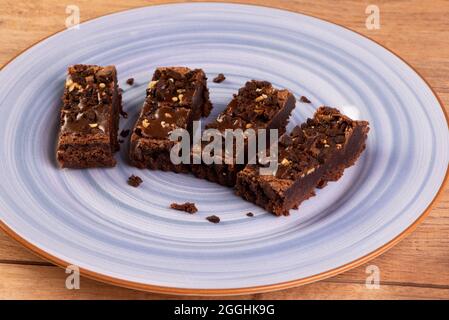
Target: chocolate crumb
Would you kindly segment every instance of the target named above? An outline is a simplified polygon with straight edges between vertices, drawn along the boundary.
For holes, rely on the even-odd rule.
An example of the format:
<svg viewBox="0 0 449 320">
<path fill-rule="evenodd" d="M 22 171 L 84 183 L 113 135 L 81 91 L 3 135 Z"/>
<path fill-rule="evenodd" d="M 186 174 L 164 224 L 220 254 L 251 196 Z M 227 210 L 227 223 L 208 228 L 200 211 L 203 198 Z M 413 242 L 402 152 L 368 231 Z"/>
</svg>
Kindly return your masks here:
<svg viewBox="0 0 449 320">
<path fill-rule="evenodd" d="M 129 135 L 130 131 L 128 128 L 127 130 L 123 130 L 120 132 L 120 136 L 123 137 L 127 137 Z"/>
<path fill-rule="evenodd" d="M 217 75 L 213 80 L 214 83 L 220 83 L 224 81 L 226 79 L 223 73 L 221 73 Z"/>
<path fill-rule="evenodd" d="M 134 187 L 138 187 L 143 181 L 139 176 L 131 175 L 128 179 L 128 184 Z"/>
<path fill-rule="evenodd" d="M 133 85 L 134 83 L 134 78 L 130 78 L 128 79 L 127 79 L 126 83 L 129 85 Z"/>
<path fill-rule="evenodd" d="M 121 139 L 118 139 L 119 144 L 120 143 L 123 143 L 125 141 Z"/>
<path fill-rule="evenodd" d="M 207 220 L 212 223 L 216 223 L 215 224 L 220 222 L 220 218 L 218 216 L 214 215 L 206 217 Z"/>
<path fill-rule="evenodd" d="M 311 103 L 311 102 L 307 97 L 303 96 L 301 96 L 299 100 L 301 101 L 299 102 L 306 103 Z"/>
<path fill-rule="evenodd" d="M 126 119 L 128 118 L 128 113 L 122 110 L 119 112 L 122 117 Z"/>
<path fill-rule="evenodd" d="M 251 212 L 248 212 L 246 215 L 249 217 L 253 217 L 255 215 Z"/>
<path fill-rule="evenodd" d="M 194 203 L 186 202 L 187 203 L 180 204 L 176 203 L 172 203 L 170 206 L 170 208 L 177 210 L 183 211 L 187 212 L 191 214 L 196 213 L 198 210 L 195 205 Z"/>
</svg>

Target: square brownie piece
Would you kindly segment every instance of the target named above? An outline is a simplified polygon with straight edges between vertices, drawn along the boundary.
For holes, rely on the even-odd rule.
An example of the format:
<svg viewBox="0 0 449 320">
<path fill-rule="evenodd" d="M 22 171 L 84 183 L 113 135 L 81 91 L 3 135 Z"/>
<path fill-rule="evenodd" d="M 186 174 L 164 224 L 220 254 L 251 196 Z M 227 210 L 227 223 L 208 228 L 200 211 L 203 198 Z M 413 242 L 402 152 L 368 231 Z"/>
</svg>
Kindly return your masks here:
<svg viewBox="0 0 449 320">
<path fill-rule="evenodd" d="M 260 165 L 249 165 L 238 174 L 235 190 L 236 194 L 241 196 L 245 199 L 254 203 L 277 215 L 289 215 L 290 208 L 297 208 L 300 203 L 314 195 L 315 188 L 325 186 L 328 181 L 337 181 L 343 174 L 344 169 L 353 165 L 365 148 L 369 124 L 365 121 L 355 121 L 342 114 L 336 109 L 328 107 L 320 107 L 315 114 L 313 119 L 309 119 L 300 126 L 295 127 L 290 135 L 286 134 L 279 139 L 278 162 L 278 167 L 275 175 L 260 175 Z"/>
<path fill-rule="evenodd" d="M 277 129 L 279 136 L 285 132 L 289 117 L 295 106 L 295 98 L 293 94 L 285 89 L 282 90 L 274 88 L 269 82 L 263 81 L 251 80 L 246 83 L 244 87 L 240 88 L 238 92 L 231 101 L 222 113 L 218 116 L 216 120 L 206 126 L 206 129 L 218 129 L 224 136 L 226 129 L 240 129 L 244 131 L 247 129 L 254 129 L 257 134 L 257 129 Z M 236 181 L 237 173 L 244 168 L 249 159 L 247 147 L 246 139 L 242 150 L 238 151 L 234 150 L 232 163 L 225 163 L 225 151 L 223 150 L 222 155 L 221 164 L 216 163 L 208 164 L 203 163 L 199 164 L 192 164 L 190 168 L 193 174 L 198 177 L 227 186 L 234 186 Z M 239 151 L 244 153 L 245 163 L 240 164 L 236 161 Z"/>
<path fill-rule="evenodd" d="M 57 160 L 62 168 L 110 167 L 116 164 L 113 154 L 120 148 L 117 138 L 119 115 L 121 111 L 121 96 L 117 82 L 117 74 L 115 66 L 77 65 L 68 67 L 68 74 L 62 99 L 62 106 L 60 112 L 60 127 L 57 151 Z"/>
<path fill-rule="evenodd" d="M 188 168 L 183 164 L 173 164 L 170 159 L 170 151 L 176 142 L 169 140 L 170 131 L 180 128 L 191 132 L 193 121 L 209 115 L 212 108 L 209 98 L 209 92 L 207 86 L 207 79 L 203 70 L 199 69 L 192 70 L 185 67 L 161 67 L 156 69 L 152 79 L 147 88 L 147 95 L 139 117 L 132 131 L 129 154 L 131 164 L 139 168 L 159 169 L 164 171 L 187 172 Z"/>
</svg>

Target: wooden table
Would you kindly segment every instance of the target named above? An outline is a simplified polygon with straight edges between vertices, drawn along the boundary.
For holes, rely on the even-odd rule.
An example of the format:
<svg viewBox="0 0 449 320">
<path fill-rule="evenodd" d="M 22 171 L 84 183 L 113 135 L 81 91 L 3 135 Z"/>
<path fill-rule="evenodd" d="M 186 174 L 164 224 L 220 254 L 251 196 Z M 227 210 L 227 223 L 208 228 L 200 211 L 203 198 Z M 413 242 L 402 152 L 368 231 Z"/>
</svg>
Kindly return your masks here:
<svg viewBox="0 0 449 320">
<path fill-rule="evenodd" d="M 445 189 L 429 215 L 413 234 L 389 251 L 367 264 L 332 278 L 300 287 L 276 292 L 241 296 L 232 298 L 253 299 L 357 299 L 449 298 L 449 185 Z M 443 0 L 421 1 L 362 1 L 358 0 L 324 1 L 249 0 L 244 2 L 281 8 L 313 15 L 345 26 L 381 43 L 410 63 L 431 85 L 449 112 L 449 2 Z M 29 252 L 0 231 L 0 299 L 87 299 L 91 298 L 136 299 L 184 298 L 135 291 L 97 282 L 86 278 L 81 278 L 81 290 L 66 290 L 65 285 L 66 275 L 64 271 Z M 65 27 L 66 5 L 75 4 L 80 7 L 81 21 L 129 8 L 167 2 L 135 0 L 130 1 L 90 0 L 67 1 L 55 0 L 0 0 L 0 67 L 35 42 Z M 380 30 L 367 30 L 365 23 L 367 16 L 365 9 L 368 4 L 376 4 L 380 10 Z M 381 272 L 381 284 L 379 289 L 368 289 L 365 285 L 366 267 L 371 264 L 377 265 Z"/>
</svg>

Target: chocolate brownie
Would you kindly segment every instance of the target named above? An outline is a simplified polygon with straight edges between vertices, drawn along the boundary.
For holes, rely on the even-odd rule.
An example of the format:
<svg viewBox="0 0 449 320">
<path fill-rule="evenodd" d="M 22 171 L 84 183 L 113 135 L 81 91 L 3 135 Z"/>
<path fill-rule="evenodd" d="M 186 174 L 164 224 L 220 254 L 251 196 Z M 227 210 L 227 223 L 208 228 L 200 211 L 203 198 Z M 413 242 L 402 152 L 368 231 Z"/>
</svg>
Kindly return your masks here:
<svg viewBox="0 0 449 320">
<path fill-rule="evenodd" d="M 207 78 L 201 69 L 192 70 L 185 67 L 161 67 L 156 70 L 147 89 L 147 95 L 139 117 L 132 131 L 129 156 L 132 165 L 141 168 L 158 169 L 166 171 L 184 172 L 189 171 L 184 164 L 174 165 L 170 159 L 170 151 L 175 143 L 168 138 L 172 130 L 180 128 L 192 131 L 192 124 L 194 120 L 198 120 L 201 116 L 208 116 L 212 108 L 206 83 Z"/>
<path fill-rule="evenodd" d="M 329 181 L 336 181 L 342 176 L 344 169 L 354 164 L 364 149 L 369 128 L 367 121 L 355 121 L 342 114 L 336 109 L 328 107 L 320 107 L 315 114 L 313 119 L 307 119 L 306 123 L 294 128 L 290 135 L 286 134 L 279 139 L 279 164 L 275 175 L 261 175 L 259 171 L 260 165 L 249 165 L 238 174 L 235 190 L 237 195 L 262 207 L 276 215 L 288 215 L 291 208 L 297 208 L 302 201 L 314 195 L 314 188 L 322 187 Z"/>
<path fill-rule="evenodd" d="M 218 116 L 216 120 L 206 126 L 206 129 L 216 129 L 224 135 L 226 129 L 241 129 L 244 131 L 250 128 L 255 130 L 256 133 L 258 129 L 277 129 L 279 135 L 284 133 L 290 115 L 295 105 L 295 99 L 292 93 L 284 89 L 283 90 L 275 89 L 269 82 L 252 80 L 247 82 L 238 92 L 222 113 Z M 221 164 L 216 163 L 208 164 L 203 163 L 199 164 L 192 164 L 190 168 L 193 174 L 198 177 L 227 186 L 234 186 L 236 181 L 237 173 L 244 168 L 249 159 L 247 152 L 247 144 L 245 139 L 243 150 L 233 152 L 233 163 L 225 163 L 225 151 L 223 150 L 221 160 Z M 244 152 L 245 163 L 239 164 L 236 160 L 239 152 Z"/>
<path fill-rule="evenodd" d="M 62 105 L 60 113 L 60 127 L 57 151 L 57 159 L 61 167 L 74 168 L 102 167 L 113 166 L 117 163 L 112 154 L 120 148 L 117 138 L 119 117 L 121 110 L 121 95 L 117 83 L 117 73 L 114 66 L 103 67 L 94 65 L 73 65 L 68 68 L 68 74 L 62 99 Z"/>
</svg>

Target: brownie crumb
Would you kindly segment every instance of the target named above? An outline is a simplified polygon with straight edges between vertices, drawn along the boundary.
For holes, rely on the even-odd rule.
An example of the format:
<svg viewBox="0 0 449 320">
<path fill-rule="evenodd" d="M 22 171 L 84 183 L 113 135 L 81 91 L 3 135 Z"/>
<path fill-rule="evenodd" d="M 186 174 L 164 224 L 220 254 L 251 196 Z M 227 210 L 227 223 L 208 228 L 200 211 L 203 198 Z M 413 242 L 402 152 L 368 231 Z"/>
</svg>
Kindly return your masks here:
<svg viewBox="0 0 449 320">
<path fill-rule="evenodd" d="M 214 83 L 220 83 L 224 81 L 226 79 L 223 73 L 221 73 L 217 75 L 213 80 Z"/>
<path fill-rule="evenodd" d="M 125 141 L 121 139 L 118 139 L 119 144 L 120 143 L 123 143 Z"/>
<path fill-rule="evenodd" d="M 119 111 L 122 107 L 121 99 L 117 85 L 117 74 L 115 66 L 79 65 L 68 66 L 64 92 L 61 99 L 62 104 L 60 111 L 59 131 L 55 153 L 56 160 L 61 168 L 74 168 L 113 167 L 117 164 L 113 154 L 120 149 L 117 139 Z"/>
<path fill-rule="evenodd" d="M 143 181 L 139 176 L 131 175 L 128 179 L 128 184 L 134 187 L 138 187 Z"/>
<path fill-rule="evenodd" d="M 246 215 L 249 217 L 254 217 L 254 214 L 252 212 L 248 212 Z"/>
<path fill-rule="evenodd" d="M 214 215 L 206 217 L 207 220 L 212 223 L 216 223 L 215 224 L 220 222 L 220 218 L 218 216 Z"/>
<path fill-rule="evenodd" d="M 195 205 L 194 203 L 186 202 L 187 203 L 180 204 L 176 203 L 172 203 L 170 206 L 170 208 L 177 210 L 183 211 L 187 212 L 191 214 L 196 213 L 198 210 Z"/>
<path fill-rule="evenodd" d="M 133 85 L 134 83 L 134 78 L 130 78 L 128 79 L 127 79 L 126 83 L 129 85 Z"/>
<path fill-rule="evenodd" d="M 129 135 L 130 131 L 128 128 L 127 130 L 123 130 L 120 132 L 120 136 L 123 137 L 127 137 Z"/>
<path fill-rule="evenodd" d="M 121 109 L 120 114 L 121 116 L 126 119 L 128 118 L 128 113 L 122 110 Z"/>
<path fill-rule="evenodd" d="M 303 96 L 301 96 L 299 100 L 301 101 L 299 102 L 306 103 L 311 103 L 311 102 L 307 97 Z"/>
</svg>

